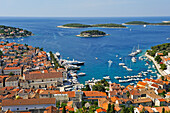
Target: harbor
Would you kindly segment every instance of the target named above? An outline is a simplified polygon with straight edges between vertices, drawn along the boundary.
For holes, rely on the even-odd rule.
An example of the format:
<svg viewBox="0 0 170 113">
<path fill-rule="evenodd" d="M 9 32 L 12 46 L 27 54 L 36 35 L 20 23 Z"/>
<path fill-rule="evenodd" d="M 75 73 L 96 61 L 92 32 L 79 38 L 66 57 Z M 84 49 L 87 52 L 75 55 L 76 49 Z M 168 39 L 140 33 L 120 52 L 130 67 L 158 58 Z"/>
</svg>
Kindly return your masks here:
<svg viewBox="0 0 170 113">
<path fill-rule="evenodd" d="M 126 29 L 96 28 L 97 30 L 101 30 L 106 32 L 110 34 L 107 38 L 105 37 L 91 39 L 89 38 L 79 38 L 74 36 L 82 31 L 81 29 L 72 29 L 56 28 L 56 26 L 66 23 L 68 21 L 64 19 L 66 18 L 61 19 L 55 18 L 51 19 L 43 18 L 24 19 L 22 23 L 18 21 L 18 18 L 4 18 L 6 19 L 1 18 L 0 24 L 7 25 L 16 26 L 20 25 L 19 27 L 27 29 L 33 32 L 36 35 L 34 36 L 24 38 L 6 39 L 3 41 L 16 42 L 31 45 L 34 47 L 38 47 L 42 48 L 47 52 L 51 51 L 55 53 L 59 51 L 63 59 L 72 61 L 73 59 L 85 62 L 84 67 L 83 65 L 77 70 L 77 74 L 81 73 L 85 73 L 87 75 L 78 76 L 78 82 L 85 85 L 85 81 L 91 80 L 94 76 L 95 79 L 103 79 L 103 77 L 110 76 L 110 81 L 118 83 L 120 81 L 114 78 L 116 76 L 122 77 L 122 81 L 124 78 L 124 76 L 132 76 L 136 75 L 142 71 L 147 72 L 147 70 L 153 70 L 155 73 L 155 69 L 153 69 L 151 63 L 149 65 L 151 65 L 151 69 L 149 69 L 147 64 L 145 67 L 146 61 L 138 59 L 145 59 L 143 58 L 138 58 L 143 55 L 144 55 L 146 50 L 155 45 L 162 43 L 167 43 L 168 41 L 167 39 L 170 35 L 170 34 L 165 31 L 169 31 L 169 27 L 158 26 L 148 26 L 144 28 L 143 26 L 130 26 Z M 71 18 L 70 23 L 74 22 L 78 19 L 87 24 L 104 23 L 110 20 L 107 18 L 99 18 L 97 21 L 96 18 L 91 18 L 90 20 L 86 18 Z M 133 47 L 138 48 L 139 43 L 139 49 L 142 49 L 142 53 L 135 56 L 137 62 L 132 62 L 132 57 L 128 56 L 132 51 Z M 121 23 L 127 21 L 136 20 L 136 18 L 124 18 L 122 21 L 122 18 L 110 18 L 113 20 L 110 22 Z M 151 18 L 139 18 L 139 20 L 142 19 L 145 21 L 153 21 L 158 22 L 162 21 L 161 18 Z M 147 76 L 143 75 L 144 79 L 146 77 L 150 78 L 150 74 L 154 76 L 158 76 L 154 73 L 147 74 Z M 120 57 L 126 65 L 122 66 L 119 66 L 119 63 L 121 63 Z M 133 70 L 128 72 L 126 69 L 127 67 Z M 123 85 L 127 85 L 130 83 L 120 83 Z M 107 62 L 110 60 L 112 61 L 111 65 Z M 166 20 L 170 20 L 167 16 Z M 32 23 L 29 27 L 28 23 Z M 87 30 L 91 30 L 88 27 Z M 166 35 L 162 37 L 162 34 Z M 115 56 L 118 55 L 118 57 Z"/>
</svg>

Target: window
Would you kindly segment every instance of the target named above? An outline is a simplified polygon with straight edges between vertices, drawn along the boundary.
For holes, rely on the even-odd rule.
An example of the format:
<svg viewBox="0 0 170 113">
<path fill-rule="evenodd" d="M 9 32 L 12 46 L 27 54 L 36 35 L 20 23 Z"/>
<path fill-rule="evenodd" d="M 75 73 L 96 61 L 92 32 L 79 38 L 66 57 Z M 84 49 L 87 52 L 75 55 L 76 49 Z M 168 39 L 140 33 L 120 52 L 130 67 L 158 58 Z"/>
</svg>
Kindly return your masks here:
<svg viewBox="0 0 170 113">
<path fill-rule="evenodd" d="M 28 108 L 25 109 L 28 110 Z"/>
<path fill-rule="evenodd" d="M 19 110 L 19 108 L 16 109 Z"/>
</svg>

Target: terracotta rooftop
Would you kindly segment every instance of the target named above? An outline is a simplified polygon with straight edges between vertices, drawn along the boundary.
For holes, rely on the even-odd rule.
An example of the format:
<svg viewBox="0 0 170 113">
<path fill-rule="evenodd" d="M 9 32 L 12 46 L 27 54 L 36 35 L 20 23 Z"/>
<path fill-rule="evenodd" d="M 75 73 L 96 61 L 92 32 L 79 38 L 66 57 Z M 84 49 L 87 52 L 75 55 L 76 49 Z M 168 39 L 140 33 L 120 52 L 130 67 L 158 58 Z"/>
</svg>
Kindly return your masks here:
<svg viewBox="0 0 170 113">
<path fill-rule="evenodd" d="M 13 99 L 6 100 L 2 100 L 2 106 L 8 106 L 23 105 L 34 105 L 49 104 L 55 104 L 56 103 L 56 99 L 54 98 L 44 98 L 42 99 L 25 99 L 11 100 Z"/>
<path fill-rule="evenodd" d="M 14 70 L 21 69 L 21 67 L 5 67 L 4 70 Z"/>
<path fill-rule="evenodd" d="M 145 98 L 143 99 L 133 99 L 133 103 L 142 103 L 151 102 L 153 101 L 149 98 Z"/>
<path fill-rule="evenodd" d="M 95 91 L 83 91 L 84 95 L 88 97 L 89 96 L 107 96 L 105 92 Z"/>
<path fill-rule="evenodd" d="M 63 77 L 62 74 L 62 72 L 56 72 L 52 73 L 43 73 L 29 74 L 25 74 L 24 77 L 25 75 L 25 80 L 29 80 L 40 79 L 55 78 L 59 78 Z"/>
</svg>

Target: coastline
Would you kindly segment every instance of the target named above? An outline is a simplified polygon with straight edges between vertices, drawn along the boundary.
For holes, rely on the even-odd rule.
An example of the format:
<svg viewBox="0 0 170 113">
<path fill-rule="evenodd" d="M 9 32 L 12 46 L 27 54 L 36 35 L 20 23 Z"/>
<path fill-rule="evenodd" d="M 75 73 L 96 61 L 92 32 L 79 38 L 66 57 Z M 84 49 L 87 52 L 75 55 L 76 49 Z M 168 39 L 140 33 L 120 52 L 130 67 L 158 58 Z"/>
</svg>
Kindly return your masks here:
<svg viewBox="0 0 170 113">
<path fill-rule="evenodd" d="M 129 28 L 127 27 L 72 27 L 60 26 L 56 26 L 59 28 Z"/>
<path fill-rule="evenodd" d="M 72 27 L 60 26 L 56 26 L 59 28 L 91 28 L 89 27 Z"/>
<path fill-rule="evenodd" d="M 170 25 L 166 25 L 154 24 L 127 24 L 123 23 L 122 25 L 146 25 L 159 26 L 170 26 Z"/>
<path fill-rule="evenodd" d="M 78 37 L 98 37 L 109 36 L 111 34 L 101 35 L 95 35 L 87 36 L 83 36 L 79 34 L 80 35 L 75 35 Z"/>
<path fill-rule="evenodd" d="M 14 36 L 1 37 L 0 38 L 0 39 L 4 39 L 9 38 L 7 39 L 12 38 L 19 38 L 24 37 L 33 36 L 34 34 L 30 35 L 24 36 L 16 36 L 12 37 Z"/>
<path fill-rule="evenodd" d="M 152 56 L 148 55 L 147 51 L 145 54 L 145 56 L 153 62 L 156 67 L 156 68 L 158 71 L 162 76 L 166 76 L 167 74 L 163 71 L 161 70 L 159 65 L 158 64 L 154 59 Z"/>
</svg>

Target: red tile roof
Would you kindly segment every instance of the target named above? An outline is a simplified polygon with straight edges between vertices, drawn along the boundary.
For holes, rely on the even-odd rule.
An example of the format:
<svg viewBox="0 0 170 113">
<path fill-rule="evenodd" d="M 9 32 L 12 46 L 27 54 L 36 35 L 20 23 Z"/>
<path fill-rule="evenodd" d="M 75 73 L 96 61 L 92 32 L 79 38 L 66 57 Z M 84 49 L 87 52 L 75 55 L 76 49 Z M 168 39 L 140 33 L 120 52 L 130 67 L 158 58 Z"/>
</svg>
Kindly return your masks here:
<svg viewBox="0 0 170 113">
<path fill-rule="evenodd" d="M 56 103 L 56 99 L 54 98 L 44 98 L 42 99 L 25 99 L 11 100 L 13 99 L 6 100 L 2 100 L 2 106 L 8 106 L 23 105 L 34 105 L 49 104 L 55 104 Z"/>
<path fill-rule="evenodd" d="M 29 74 L 25 74 L 24 77 L 25 75 L 25 80 L 29 80 L 40 79 L 55 78 L 62 78 L 63 76 L 62 77 L 62 72 L 57 72 L 53 73 L 43 73 Z"/>
</svg>

